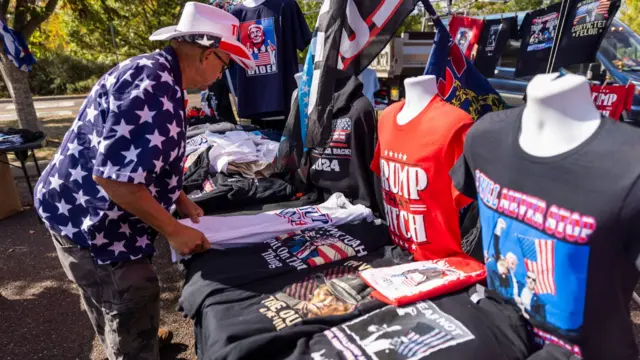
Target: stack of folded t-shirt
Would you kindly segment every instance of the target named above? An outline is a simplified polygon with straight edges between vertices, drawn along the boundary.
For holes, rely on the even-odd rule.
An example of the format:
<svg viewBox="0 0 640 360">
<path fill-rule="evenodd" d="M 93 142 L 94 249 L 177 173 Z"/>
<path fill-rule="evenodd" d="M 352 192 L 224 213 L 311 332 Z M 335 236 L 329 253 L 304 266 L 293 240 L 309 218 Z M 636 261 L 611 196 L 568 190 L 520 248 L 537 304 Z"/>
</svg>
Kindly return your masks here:
<svg viewBox="0 0 640 360">
<path fill-rule="evenodd" d="M 187 273 L 185 285 L 179 302 L 179 310 L 194 321 L 197 357 L 201 359 L 287 359 L 291 360 L 346 359 L 423 359 L 525 360 L 532 351 L 525 322 L 517 312 L 491 299 L 484 299 L 474 302 L 466 291 L 415 303 L 403 307 L 389 306 L 371 297 L 372 291 L 357 273 L 368 269 L 405 264 L 411 261 L 410 254 L 392 244 L 383 225 L 371 221 L 352 224 L 306 229 L 293 231 L 252 246 L 210 251 L 193 256 L 185 262 Z"/>
</svg>

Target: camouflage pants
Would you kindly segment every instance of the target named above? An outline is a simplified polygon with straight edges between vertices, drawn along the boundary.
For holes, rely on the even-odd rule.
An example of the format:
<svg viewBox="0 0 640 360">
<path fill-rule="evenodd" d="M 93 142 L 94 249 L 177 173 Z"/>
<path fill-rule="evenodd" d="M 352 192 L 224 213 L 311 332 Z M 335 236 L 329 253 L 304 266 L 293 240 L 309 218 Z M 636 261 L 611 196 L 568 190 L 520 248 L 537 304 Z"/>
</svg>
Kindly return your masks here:
<svg viewBox="0 0 640 360">
<path fill-rule="evenodd" d="M 59 259 L 66 274 L 79 288 L 83 304 L 98 337 L 104 348 L 109 360 L 123 359 L 159 359 L 159 354 L 157 333 L 159 326 L 159 296 L 160 292 L 158 278 L 148 258 L 143 258 L 114 265 L 96 265 L 88 249 L 81 249 L 64 236 L 52 233 L 54 242 Z"/>
</svg>

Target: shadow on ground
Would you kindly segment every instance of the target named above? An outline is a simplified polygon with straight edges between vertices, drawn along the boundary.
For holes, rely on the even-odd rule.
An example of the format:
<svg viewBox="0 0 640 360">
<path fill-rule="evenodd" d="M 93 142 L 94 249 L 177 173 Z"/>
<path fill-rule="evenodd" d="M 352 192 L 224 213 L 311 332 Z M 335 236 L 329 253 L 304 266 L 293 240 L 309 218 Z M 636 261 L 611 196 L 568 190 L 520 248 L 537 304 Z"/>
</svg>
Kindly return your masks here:
<svg viewBox="0 0 640 360">
<path fill-rule="evenodd" d="M 50 237 L 44 225 L 38 223 L 35 213 L 31 208 L 0 221 L 0 351 L 2 360 L 17 359 L 74 359 L 101 360 L 106 358 L 86 314 L 82 310 L 78 292 L 63 272 Z M 161 306 L 161 326 L 168 328 L 174 332 L 173 343 L 161 350 L 161 359 L 195 359 L 193 343 L 193 324 L 175 310 L 182 285 L 181 275 L 170 261 L 169 247 L 162 238 L 156 241 L 157 253 L 154 262 L 162 285 Z M 19 181 L 18 185 L 24 205 L 32 203 L 24 183 Z"/>
</svg>

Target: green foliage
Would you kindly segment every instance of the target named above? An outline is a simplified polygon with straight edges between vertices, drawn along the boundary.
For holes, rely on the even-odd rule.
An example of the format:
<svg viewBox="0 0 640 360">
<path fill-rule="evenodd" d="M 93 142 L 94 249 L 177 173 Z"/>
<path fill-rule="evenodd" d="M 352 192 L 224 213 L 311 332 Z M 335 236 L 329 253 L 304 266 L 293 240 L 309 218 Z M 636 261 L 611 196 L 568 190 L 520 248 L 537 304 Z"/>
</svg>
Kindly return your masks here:
<svg viewBox="0 0 640 360">
<path fill-rule="evenodd" d="M 640 0 L 625 0 L 625 8 L 620 10 L 622 21 L 630 27 L 635 33 L 640 33 Z"/>
<path fill-rule="evenodd" d="M 164 46 L 159 43 L 148 40 L 149 35 L 159 28 L 175 24 L 178 20 L 184 4 L 184 0 L 139 0 L 133 1 L 111 0 L 67 0 L 61 11 L 64 24 L 64 34 L 70 45 L 68 53 L 85 59 L 116 64 L 116 51 L 120 62 L 126 58 L 149 52 Z M 113 34 L 115 38 L 115 45 L 110 27 L 113 26 Z"/>
<path fill-rule="evenodd" d="M 111 65 L 103 63 L 82 59 L 63 53 L 55 53 L 43 58 L 39 59 L 30 75 L 29 82 L 33 93 L 40 95 L 59 95 L 89 92 L 101 75 L 110 69 Z"/>
<path fill-rule="evenodd" d="M 485 15 L 521 11 L 534 10 L 543 7 L 544 1 L 542 0 L 511 0 L 504 2 L 475 2 L 469 9 L 469 13 L 472 15 Z M 549 4 L 557 2 L 560 0 L 553 0 Z"/>
</svg>

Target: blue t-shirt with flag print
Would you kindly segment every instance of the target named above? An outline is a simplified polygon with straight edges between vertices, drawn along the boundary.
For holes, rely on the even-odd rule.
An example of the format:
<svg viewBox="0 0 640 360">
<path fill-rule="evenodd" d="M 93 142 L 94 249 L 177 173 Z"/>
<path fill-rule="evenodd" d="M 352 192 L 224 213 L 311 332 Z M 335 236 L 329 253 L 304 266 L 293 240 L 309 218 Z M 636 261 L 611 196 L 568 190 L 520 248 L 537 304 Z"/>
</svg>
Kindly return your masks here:
<svg viewBox="0 0 640 360">
<path fill-rule="evenodd" d="M 261 5 L 254 7 L 238 4 L 232 8 L 231 14 L 240 20 L 239 33 L 239 42 L 247 48 L 256 65 L 255 70 L 246 70 L 235 66 L 235 81 L 234 85 L 238 101 L 238 117 L 250 119 L 277 116 L 286 116 L 289 110 L 292 93 L 297 87 L 294 76 L 298 71 L 297 51 L 304 51 L 311 39 L 311 32 L 297 3 L 292 0 L 266 0 Z"/>
<path fill-rule="evenodd" d="M 157 233 L 137 217 L 118 206 L 91 177 L 96 176 L 117 181 L 145 185 L 155 199 L 167 210 L 175 203 L 182 186 L 182 161 L 185 151 L 184 95 L 181 86 L 182 80 L 177 57 L 172 47 L 129 59 L 119 64 L 104 75 L 93 88 L 53 159 L 37 182 L 34 202 L 36 209 L 50 230 L 67 237 L 82 248 L 88 248 L 97 262 L 103 264 L 137 259 L 154 253 L 152 242 Z"/>
</svg>

